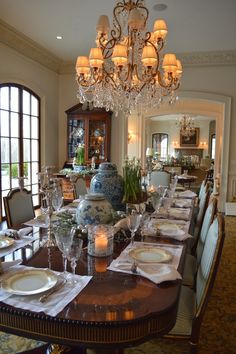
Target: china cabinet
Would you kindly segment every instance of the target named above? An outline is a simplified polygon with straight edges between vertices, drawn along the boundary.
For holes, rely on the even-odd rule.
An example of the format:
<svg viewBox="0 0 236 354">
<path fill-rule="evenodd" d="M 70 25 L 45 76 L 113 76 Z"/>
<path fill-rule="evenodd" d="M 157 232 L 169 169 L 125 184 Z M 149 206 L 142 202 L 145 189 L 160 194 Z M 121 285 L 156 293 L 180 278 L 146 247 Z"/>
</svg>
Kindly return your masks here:
<svg viewBox="0 0 236 354">
<path fill-rule="evenodd" d="M 71 163 L 76 155 L 76 153 L 78 146 L 84 146 L 85 164 L 90 164 L 93 156 L 96 160 L 96 164 L 106 161 L 110 159 L 110 146 L 111 124 L 111 116 L 112 112 L 108 112 L 103 109 L 97 108 L 91 109 L 84 109 L 83 105 L 79 104 L 74 106 L 66 111 L 67 117 L 67 162 Z"/>
</svg>

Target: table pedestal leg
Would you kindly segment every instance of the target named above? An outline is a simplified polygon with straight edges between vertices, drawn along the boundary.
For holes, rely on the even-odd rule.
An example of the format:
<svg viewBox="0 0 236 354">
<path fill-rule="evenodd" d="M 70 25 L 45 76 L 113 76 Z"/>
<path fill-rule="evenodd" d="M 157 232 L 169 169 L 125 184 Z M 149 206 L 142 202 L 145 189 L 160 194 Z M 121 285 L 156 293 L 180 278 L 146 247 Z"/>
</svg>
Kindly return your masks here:
<svg viewBox="0 0 236 354">
<path fill-rule="evenodd" d="M 109 349 L 104 349 L 100 348 L 102 349 L 87 349 L 87 354 L 122 354 L 124 353 L 123 349 L 117 349 L 113 348 Z"/>
</svg>

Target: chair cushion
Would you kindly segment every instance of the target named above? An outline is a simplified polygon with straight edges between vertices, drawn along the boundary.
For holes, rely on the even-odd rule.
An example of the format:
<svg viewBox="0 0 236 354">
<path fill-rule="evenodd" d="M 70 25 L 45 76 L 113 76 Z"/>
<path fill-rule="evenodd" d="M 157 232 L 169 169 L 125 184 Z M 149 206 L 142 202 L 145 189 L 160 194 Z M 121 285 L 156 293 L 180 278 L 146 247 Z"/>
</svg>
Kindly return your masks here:
<svg viewBox="0 0 236 354">
<path fill-rule="evenodd" d="M 175 325 L 171 331 L 170 330 L 169 335 L 189 336 L 191 335 L 192 325 L 192 321 L 196 311 L 196 301 L 195 292 L 191 289 L 188 287 L 182 286 L 180 295 L 179 306 L 177 316 L 177 320 Z"/>
<path fill-rule="evenodd" d="M 33 340 L 18 336 L 10 334 L 3 332 L 0 331 L 0 353 L 5 354 L 9 354 L 18 353 L 26 351 L 45 345 L 45 343 L 39 341 Z"/>
<path fill-rule="evenodd" d="M 182 284 L 188 286 L 193 287 L 194 285 L 195 275 L 197 271 L 197 261 L 195 257 L 187 253 L 185 261 L 183 276 L 182 279 Z"/>
</svg>

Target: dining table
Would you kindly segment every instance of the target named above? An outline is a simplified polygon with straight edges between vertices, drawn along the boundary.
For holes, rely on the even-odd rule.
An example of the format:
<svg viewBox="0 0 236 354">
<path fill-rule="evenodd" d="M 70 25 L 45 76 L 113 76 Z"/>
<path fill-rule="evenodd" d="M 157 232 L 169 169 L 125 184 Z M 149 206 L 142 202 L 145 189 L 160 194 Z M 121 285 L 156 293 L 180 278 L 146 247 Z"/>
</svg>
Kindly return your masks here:
<svg viewBox="0 0 236 354">
<path fill-rule="evenodd" d="M 97 353 L 121 353 L 124 348 L 136 345 L 152 338 L 162 337 L 174 327 L 176 320 L 181 284 L 181 280 L 187 248 L 187 241 L 180 241 L 160 236 L 156 237 L 147 237 L 144 243 L 140 235 L 136 236 L 135 243 L 138 248 L 143 242 L 146 246 L 171 249 L 175 250 L 181 249 L 177 266 L 177 270 L 180 275 L 178 279 L 158 283 L 147 278 L 140 272 L 135 272 L 130 268 L 126 271 L 114 271 L 112 265 L 130 246 L 130 240 L 118 233 L 114 238 L 114 247 L 113 254 L 107 257 L 95 257 L 88 254 L 87 240 L 84 240 L 82 252 L 76 268 L 76 274 L 82 279 L 87 276 L 86 284 L 80 292 L 76 293 L 72 285 L 65 284 L 64 295 L 70 297 L 70 301 L 56 314 L 51 309 L 47 315 L 41 308 L 36 311 L 22 308 L 17 301 L 17 295 L 13 295 L 14 301 L 0 300 L 0 329 L 6 332 L 46 342 L 74 348 L 82 346 Z M 28 269 L 48 269 L 58 274 L 62 274 L 62 258 L 61 253 L 57 247 L 46 247 L 45 237 L 38 227 L 32 227 L 32 241 L 27 246 L 14 250 L 12 259 L 22 258 L 21 266 Z M 18 252 L 15 258 L 14 252 Z M 40 308 L 40 302 L 36 305 Z"/>
</svg>

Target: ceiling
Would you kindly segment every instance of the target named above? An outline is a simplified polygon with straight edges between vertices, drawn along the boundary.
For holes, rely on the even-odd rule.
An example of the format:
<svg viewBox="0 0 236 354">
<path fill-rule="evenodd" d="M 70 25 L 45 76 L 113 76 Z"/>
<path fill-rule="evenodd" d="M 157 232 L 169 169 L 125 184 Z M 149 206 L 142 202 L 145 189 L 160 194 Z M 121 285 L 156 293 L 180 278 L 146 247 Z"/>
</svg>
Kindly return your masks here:
<svg viewBox="0 0 236 354">
<path fill-rule="evenodd" d="M 182 114 L 171 114 L 167 115 L 163 115 L 152 117 L 151 116 L 150 120 L 155 121 L 161 121 L 165 122 L 168 121 L 173 122 L 171 121 L 176 121 L 176 119 L 181 117 L 184 115 Z M 211 117 L 204 116 L 198 115 L 190 115 L 195 119 L 193 120 L 200 121 L 209 121 L 215 120 Z"/>
<path fill-rule="evenodd" d="M 96 26 L 97 20 L 100 14 L 107 14 L 110 18 L 111 24 L 112 11 L 116 1 L 106 0 L 32 0 L 0 0 L 0 19 L 40 45 L 64 62 L 71 62 L 76 60 L 77 55 L 88 55 L 90 47 L 95 45 L 94 41 L 96 34 Z M 236 22 L 235 18 L 236 10 L 236 0 L 146 0 L 146 5 L 149 10 L 149 29 L 151 31 L 155 18 L 165 18 L 169 29 L 167 40 L 166 51 L 170 52 L 181 53 L 232 50 L 236 50 Z M 157 11 L 152 8 L 157 4 L 166 4 L 168 8 L 164 11 Z M 62 40 L 55 39 L 57 35 L 63 36 Z"/>
</svg>

